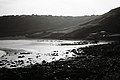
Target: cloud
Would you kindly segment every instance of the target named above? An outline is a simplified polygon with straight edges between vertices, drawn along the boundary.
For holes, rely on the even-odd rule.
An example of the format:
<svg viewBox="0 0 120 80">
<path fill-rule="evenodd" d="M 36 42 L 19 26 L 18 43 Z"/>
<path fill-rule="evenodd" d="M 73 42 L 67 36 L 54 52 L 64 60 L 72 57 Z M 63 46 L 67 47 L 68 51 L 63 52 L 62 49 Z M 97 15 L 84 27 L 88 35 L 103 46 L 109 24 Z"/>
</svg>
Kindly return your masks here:
<svg viewBox="0 0 120 80">
<path fill-rule="evenodd" d="M 120 1 L 118 0 L 0 0 L 0 15 L 3 14 L 34 14 L 32 13 L 39 14 L 45 14 L 62 15 L 86 15 L 91 14 L 89 15 L 94 14 L 102 14 L 108 11 L 113 8 L 118 7 L 120 5 Z"/>
</svg>

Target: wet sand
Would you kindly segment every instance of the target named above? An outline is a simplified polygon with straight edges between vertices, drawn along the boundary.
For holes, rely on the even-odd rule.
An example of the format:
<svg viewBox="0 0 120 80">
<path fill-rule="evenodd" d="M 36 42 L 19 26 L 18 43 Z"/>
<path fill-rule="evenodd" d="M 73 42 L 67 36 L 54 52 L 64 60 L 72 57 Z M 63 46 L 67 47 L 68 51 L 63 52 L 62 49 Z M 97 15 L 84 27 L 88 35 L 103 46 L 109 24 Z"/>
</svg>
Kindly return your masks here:
<svg viewBox="0 0 120 80">
<path fill-rule="evenodd" d="M 71 57 L 75 57 L 78 55 L 76 54 L 72 51 L 73 49 L 77 50 L 78 48 L 94 45 L 106 44 L 109 42 L 99 42 L 96 44 L 91 43 L 88 41 L 72 41 L 68 40 L 70 41 L 64 40 L 2 40 L 4 41 L 0 41 L 0 44 L 2 44 L 2 46 L 0 46 L 1 47 L 0 50 L 2 50 L 6 52 L 6 55 L 2 56 L 0 59 L 1 67 L 0 65 L 1 69 L 2 67 L 9 68 L 13 68 L 24 67 L 29 65 L 33 65 L 37 63 L 40 64 L 44 61 L 46 62 L 50 62 L 60 60 L 65 60 Z M 71 45 L 66 45 L 66 44 L 70 44 Z M 75 44 L 77 43 L 79 42 L 79 44 Z M 84 44 L 80 44 L 82 43 L 84 42 Z"/>
</svg>

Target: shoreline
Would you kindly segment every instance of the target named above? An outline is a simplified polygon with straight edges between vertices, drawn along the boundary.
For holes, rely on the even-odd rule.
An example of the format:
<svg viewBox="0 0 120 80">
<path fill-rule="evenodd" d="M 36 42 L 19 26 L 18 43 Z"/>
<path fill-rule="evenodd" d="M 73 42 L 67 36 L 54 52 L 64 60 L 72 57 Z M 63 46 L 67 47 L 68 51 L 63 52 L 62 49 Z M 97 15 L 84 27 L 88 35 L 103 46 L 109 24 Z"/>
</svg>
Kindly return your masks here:
<svg viewBox="0 0 120 80">
<path fill-rule="evenodd" d="M 2 75 L 0 75 L 2 79 L 10 78 L 11 79 L 17 79 L 19 78 L 21 80 L 25 79 L 27 80 L 31 79 L 36 80 L 40 79 L 49 80 L 56 80 L 54 79 L 63 80 L 69 79 L 72 80 L 77 80 L 75 79 L 81 80 L 92 79 L 96 80 L 98 79 L 102 80 L 111 79 L 111 78 L 115 80 L 120 78 L 120 72 L 118 71 L 120 68 L 119 66 L 120 62 L 120 53 L 119 55 L 120 49 L 120 44 L 118 43 L 110 43 L 112 44 L 98 45 L 83 48 L 79 48 L 81 49 L 85 52 L 81 54 L 83 55 L 81 56 L 75 57 L 67 60 L 65 61 L 61 61 L 63 60 L 56 61 L 49 63 L 38 64 L 29 66 L 24 68 L 8 69 L 0 69 L 0 73 L 2 73 Z M 32 76 L 29 76 L 30 75 Z M 3 76 L 5 77 L 2 77 Z"/>
<path fill-rule="evenodd" d="M 6 58 L 4 62 L 4 64 L 8 64 L 12 64 L 11 65 L 9 65 L 9 67 L 6 65 L 7 66 L 5 67 L 12 68 L 17 68 L 16 64 L 17 66 L 18 61 L 22 61 L 22 65 L 20 65 L 18 64 L 21 68 L 23 65 L 23 67 L 36 64 L 42 63 L 42 61 L 47 62 L 57 61 L 62 60 L 66 60 L 66 59 L 71 57 L 71 58 L 76 56 L 78 55 L 71 51 L 74 49 L 77 50 L 77 49 L 86 47 L 96 45 L 108 44 L 110 42 L 105 42 L 107 43 L 103 42 L 103 43 L 101 42 L 100 42 L 96 44 L 94 43 L 95 44 L 90 44 L 76 45 L 76 44 L 72 46 L 77 46 L 79 47 L 69 49 L 61 50 L 63 49 L 59 50 L 54 49 L 50 52 L 44 53 L 32 51 L 28 49 L 19 49 L 15 48 L 17 49 L 11 48 L 12 49 L 8 48 L 3 48 L 2 50 L 6 51 L 7 54 L 3 56 L 3 61 L 5 57 Z M 60 47 L 64 47 L 63 45 L 59 45 Z M 10 67 L 12 65 L 14 66 L 12 67 Z M 6 60 L 7 62 L 7 63 L 5 62 Z M 22 56 L 21 54 L 22 52 Z M 13 64 L 11 63 L 15 63 Z M 2 65 L 2 62 L 1 63 Z"/>
</svg>

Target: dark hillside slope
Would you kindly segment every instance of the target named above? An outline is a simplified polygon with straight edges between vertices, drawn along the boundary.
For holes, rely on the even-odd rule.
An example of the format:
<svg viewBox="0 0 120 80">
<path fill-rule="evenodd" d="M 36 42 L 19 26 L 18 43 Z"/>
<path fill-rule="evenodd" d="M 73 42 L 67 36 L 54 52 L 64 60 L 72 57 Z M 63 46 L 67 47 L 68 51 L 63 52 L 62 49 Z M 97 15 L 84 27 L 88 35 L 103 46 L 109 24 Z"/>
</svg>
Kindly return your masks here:
<svg viewBox="0 0 120 80">
<path fill-rule="evenodd" d="M 83 28 L 78 29 L 70 33 L 65 35 L 64 37 L 71 38 L 76 39 L 74 38 L 79 39 L 88 37 L 91 33 L 96 33 L 96 34 L 101 31 L 105 31 L 105 32 L 109 33 L 109 37 L 111 33 L 112 34 L 116 34 L 119 35 L 120 33 L 120 7 L 115 9 L 114 9 L 110 11 L 107 13 L 106 13 L 98 18 L 94 20 L 90 21 L 90 22 L 83 25 L 79 25 L 79 26 L 83 26 Z"/>
<path fill-rule="evenodd" d="M 21 36 L 28 35 L 35 34 L 34 37 L 35 35 L 36 37 L 36 33 L 39 38 L 41 35 L 43 36 L 45 36 L 49 34 L 49 33 L 54 31 L 63 29 L 64 31 L 64 29 L 69 27 L 71 26 L 75 26 L 76 24 L 83 23 L 90 21 L 90 20 L 95 18 L 98 16 L 83 16 L 79 17 L 65 16 L 58 16 L 44 15 L 38 16 L 40 15 L 26 15 L 16 16 L 12 15 L 14 16 L 4 16 L 0 17 L 0 37 L 16 36 L 18 36 L 23 35 Z M 44 35 L 42 34 L 40 33 L 45 33 Z M 41 34 L 39 35 L 37 34 Z"/>
</svg>

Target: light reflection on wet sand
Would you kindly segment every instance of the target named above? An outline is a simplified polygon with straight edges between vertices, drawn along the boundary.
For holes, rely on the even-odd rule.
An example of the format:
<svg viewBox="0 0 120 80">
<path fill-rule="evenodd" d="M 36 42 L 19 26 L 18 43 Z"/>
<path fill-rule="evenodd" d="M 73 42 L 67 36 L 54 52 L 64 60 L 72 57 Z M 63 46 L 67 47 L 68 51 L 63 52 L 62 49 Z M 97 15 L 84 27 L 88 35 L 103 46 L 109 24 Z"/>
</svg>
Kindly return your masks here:
<svg viewBox="0 0 120 80">
<path fill-rule="evenodd" d="M 9 66 L 14 65 L 12 64 L 11 63 L 12 62 L 15 64 L 17 64 L 13 62 L 15 62 L 16 61 L 21 61 L 21 60 L 25 63 L 21 65 L 17 65 L 16 67 L 26 66 L 27 65 L 39 63 L 42 63 L 43 60 L 47 61 L 48 62 L 49 62 L 61 59 L 61 58 L 65 59 L 69 57 L 73 57 L 73 55 L 76 55 L 74 53 L 70 52 L 72 49 L 76 49 L 82 47 L 93 45 L 92 43 L 91 45 L 88 41 L 88 44 L 80 45 L 65 45 L 63 46 L 59 44 L 67 44 L 65 43 L 70 44 L 74 44 L 75 42 L 79 42 L 81 41 L 77 41 L 63 40 L 0 40 L 0 49 L 5 48 L 3 49 L 8 49 L 9 54 L 14 54 L 12 55 L 6 55 L 2 58 L 0 58 L 1 60 L 5 59 L 9 62 L 7 63 L 6 62 L 4 66 L 8 68 L 12 68 Z M 19 53 L 26 53 L 23 51 L 18 51 L 16 50 L 21 50 L 19 49 L 26 50 L 26 52 L 31 52 L 31 54 L 22 54 L 22 55 Z M 16 51 L 9 52 L 9 49 L 13 49 Z M 105 44 L 108 42 L 104 43 L 106 42 L 102 42 L 98 43 L 99 44 Z M 8 66 L 7 64 L 10 63 L 11 64 L 11 65 Z M 66 54 L 67 51 L 70 54 Z M 95 45 L 97 45 L 97 44 L 93 44 Z M 16 53 L 16 54 L 13 53 L 17 52 Z M 19 56 L 20 58 L 17 57 Z"/>
</svg>

